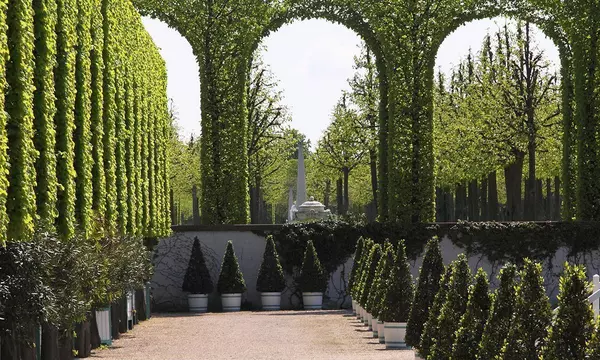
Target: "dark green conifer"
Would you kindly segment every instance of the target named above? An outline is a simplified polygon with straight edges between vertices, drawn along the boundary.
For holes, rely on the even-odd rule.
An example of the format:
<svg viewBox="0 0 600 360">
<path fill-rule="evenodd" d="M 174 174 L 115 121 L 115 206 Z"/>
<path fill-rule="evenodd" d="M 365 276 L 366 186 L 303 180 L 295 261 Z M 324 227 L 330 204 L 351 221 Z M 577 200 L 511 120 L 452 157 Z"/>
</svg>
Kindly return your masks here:
<svg viewBox="0 0 600 360">
<path fill-rule="evenodd" d="M 364 244 L 364 240 L 361 236 L 357 242 L 356 248 L 354 256 L 354 261 L 353 265 L 349 279 L 347 288 L 349 291 L 351 296 L 356 300 L 353 295 L 352 290 L 361 266 L 361 260 Z"/>
<path fill-rule="evenodd" d="M 385 293 L 388 286 L 388 283 L 390 271 L 395 262 L 394 246 L 387 241 L 384 245 L 384 251 L 379 261 L 375 275 L 374 280 L 365 309 L 376 319 L 379 316 L 381 303 L 382 298 Z"/>
<path fill-rule="evenodd" d="M 506 340 L 503 346 L 502 355 L 502 360 L 537 360 L 541 356 L 545 343 L 552 315 L 548 298 L 546 294 L 543 282 L 542 271 L 541 265 L 526 259 L 523 268 L 520 272 L 520 281 L 516 291 L 516 300 L 512 323 Z"/>
<path fill-rule="evenodd" d="M 475 282 L 470 288 L 468 301 L 466 310 L 460 322 L 460 327 L 457 331 L 455 337 L 455 342 L 453 346 L 452 359 L 471 360 L 475 360 L 477 357 L 482 334 L 489 314 L 490 302 L 489 286 L 487 274 L 483 269 L 479 268 L 475 278 Z"/>
<path fill-rule="evenodd" d="M 433 304 L 436 295 L 440 286 L 440 281 L 444 271 L 443 261 L 438 238 L 434 237 L 428 242 L 421 269 L 420 268 L 419 278 L 412 307 L 407 326 L 406 341 L 407 345 L 411 346 L 418 347 L 425 322 L 427 321 L 429 310 Z"/>
<path fill-rule="evenodd" d="M 299 285 L 302 292 L 324 292 L 327 286 L 327 280 L 326 275 L 320 262 L 315 248 L 311 239 L 309 240 L 306 248 L 303 262 L 299 281 Z"/>
<path fill-rule="evenodd" d="M 220 294 L 234 294 L 246 292 L 246 287 L 242 272 L 241 272 L 237 258 L 235 254 L 232 242 L 228 240 L 226 251 L 222 262 L 220 275 L 218 280 L 217 289 Z"/>
<path fill-rule="evenodd" d="M 266 246 L 259 272 L 256 287 L 257 291 L 262 292 L 282 292 L 285 287 L 285 277 L 281 266 L 272 235 L 269 235 L 266 240 Z"/>
<path fill-rule="evenodd" d="M 398 322 L 403 323 L 407 322 L 414 294 L 414 285 L 412 279 L 410 268 L 406 255 L 404 240 L 401 240 L 396 248 L 397 252 L 395 261 L 390 271 L 388 281 L 388 287 L 380 307 L 379 320 L 386 322 Z"/>
<path fill-rule="evenodd" d="M 378 265 L 379 261 L 382 256 L 381 246 L 379 244 L 375 244 L 371 249 L 371 253 L 369 256 L 369 265 L 366 271 L 365 283 L 363 287 L 363 291 L 360 298 L 360 303 L 366 308 L 368 298 L 372 289 L 375 276 L 376 269 Z"/>
<path fill-rule="evenodd" d="M 548 338 L 548 347 L 544 351 L 544 360 L 581 359 L 585 358 L 587 344 L 591 340 L 594 329 L 594 316 L 591 304 L 587 299 L 591 294 L 591 285 L 587 278 L 584 266 L 578 265 L 570 266 L 567 262 L 560 280 L 558 300 L 558 308 L 554 316 L 554 320 Z"/>
<path fill-rule="evenodd" d="M 517 274 L 517 267 L 509 263 L 501 269 L 498 277 L 500 282 L 499 287 L 492 296 L 492 305 L 490 311 L 489 317 L 485 326 L 480 345 L 478 360 L 494 359 L 500 354 L 505 340 L 509 332 L 516 299 L 515 288 L 515 278 Z"/>
<path fill-rule="evenodd" d="M 460 254 L 455 262 L 448 290 L 445 301 L 440 313 L 439 326 L 437 337 L 434 341 L 431 352 L 427 358 L 429 360 L 446 360 L 450 358 L 452 354 L 452 349 L 455 338 L 455 334 L 460 324 L 460 320 L 466 310 L 468 299 L 469 286 L 472 280 L 471 272 L 465 254 Z"/>
<path fill-rule="evenodd" d="M 453 270 L 453 264 L 446 267 L 445 272 L 440 281 L 440 285 L 439 290 L 435 297 L 433 304 L 430 308 L 427 321 L 424 325 L 423 330 L 418 348 L 418 352 L 421 358 L 427 359 L 431 351 L 435 339 L 437 339 L 439 331 L 439 318 L 442 307 L 444 305 L 446 297 L 448 291 Z"/>
</svg>

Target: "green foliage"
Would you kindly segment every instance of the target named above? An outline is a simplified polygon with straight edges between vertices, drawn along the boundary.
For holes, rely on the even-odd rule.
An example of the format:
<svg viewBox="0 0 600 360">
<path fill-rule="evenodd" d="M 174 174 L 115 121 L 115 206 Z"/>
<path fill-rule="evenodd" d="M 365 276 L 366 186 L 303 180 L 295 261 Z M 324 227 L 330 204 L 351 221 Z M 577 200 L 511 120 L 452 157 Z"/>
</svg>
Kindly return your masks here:
<svg viewBox="0 0 600 360">
<path fill-rule="evenodd" d="M 394 247 L 387 241 L 383 246 L 383 252 L 378 264 L 377 267 L 367 302 L 365 308 L 368 313 L 372 314 L 373 318 L 378 318 L 381 311 L 381 304 L 387 293 L 388 287 L 388 282 L 390 278 L 390 272 L 393 268 L 395 263 L 395 255 Z"/>
<path fill-rule="evenodd" d="M 599 320 L 598 322 L 598 318 L 595 322 L 595 329 L 593 332 L 592 338 L 588 344 L 586 354 L 587 355 L 586 359 L 592 360 L 596 360 L 600 359 L 600 326 L 598 326 Z"/>
<path fill-rule="evenodd" d="M 364 246 L 361 257 L 360 263 L 360 267 L 357 269 L 356 278 L 353 285 L 353 288 L 351 288 L 351 294 L 356 300 L 356 301 L 360 303 L 360 294 L 362 293 L 363 283 L 363 277 L 368 263 L 368 259 L 372 248 L 374 246 L 374 242 L 370 239 L 364 239 Z"/>
<path fill-rule="evenodd" d="M 182 286 L 182 291 L 189 292 L 192 294 L 210 294 L 213 290 L 213 283 L 203 255 L 199 239 L 196 237 L 194 240 L 191 255 Z"/>
<path fill-rule="evenodd" d="M 364 259 L 362 262 L 360 277 L 359 281 L 356 296 L 357 294 L 357 301 L 363 308 L 365 304 L 362 301 L 363 295 L 367 289 L 367 278 L 368 278 L 374 255 L 375 255 L 374 249 L 377 244 L 370 240 L 369 241 L 370 246 L 367 246 L 368 250 L 365 254 Z"/>
<path fill-rule="evenodd" d="M 235 254 L 234 251 L 232 242 L 228 240 L 226 251 L 224 255 L 217 285 L 218 292 L 221 294 L 227 294 L 242 293 L 246 291 L 246 285 Z"/>
<path fill-rule="evenodd" d="M 444 266 L 438 238 L 434 236 L 427 244 L 422 266 L 419 273 L 419 278 L 411 310 L 407 324 L 406 341 L 408 346 L 418 347 L 425 323 L 427 320 L 429 311 L 434 302 L 435 298 L 440 286 L 440 280 L 444 272 Z"/>
<path fill-rule="evenodd" d="M 547 347 L 544 351 L 543 359 L 547 360 L 570 359 L 584 359 L 586 354 L 586 347 L 592 337 L 594 330 L 594 317 L 591 304 L 587 299 L 591 294 L 591 285 L 587 279 L 587 275 L 583 266 L 573 266 L 566 263 L 560 280 L 558 300 L 558 308 L 555 312 L 553 322 L 548 335 Z"/>
<path fill-rule="evenodd" d="M 447 359 L 452 356 L 452 350 L 456 337 L 456 332 L 459 328 L 461 319 L 466 310 L 468 301 L 469 289 L 472 279 L 471 271 L 468 264 L 465 254 L 460 254 L 453 264 L 453 269 L 444 303 L 441 309 L 439 317 L 438 330 L 430 353 L 427 357 L 428 360 Z"/>
<path fill-rule="evenodd" d="M 57 11 L 58 15 L 57 28 L 57 66 L 54 73 L 56 85 L 56 112 L 54 120 L 56 127 L 56 149 L 57 153 L 56 172 L 58 185 L 57 200 L 58 215 L 56 224 L 58 233 L 65 239 L 72 237 L 75 231 L 75 200 L 76 192 L 75 188 L 74 145 L 73 134 L 75 127 L 76 80 L 75 75 L 76 70 L 77 40 L 76 28 L 77 20 L 77 5 L 76 0 L 57 0 Z"/>
<path fill-rule="evenodd" d="M 365 269 L 363 280 L 362 291 L 361 295 L 359 299 L 359 303 L 366 308 L 369 297 L 374 288 L 374 284 L 376 272 L 379 262 L 382 256 L 382 252 L 380 244 L 375 244 L 370 250 L 369 257 L 367 261 L 367 266 Z"/>
<path fill-rule="evenodd" d="M 428 319 L 424 325 L 423 330 L 418 348 L 418 352 L 421 357 L 427 359 L 431 351 L 431 349 L 435 341 L 439 336 L 439 318 L 442 307 L 444 305 L 446 297 L 450 284 L 450 280 L 454 268 L 453 264 L 446 267 L 445 272 L 441 279 L 440 278 L 439 290 L 436 295 L 433 303 L 428 314 Z"/>
<path fill-rule="evenodd" d="M 500 282 L 499 287 L 492 296 L 492 303 L 489 316 L 483 332 L 478 355 L 478 360 L 490 359 L 494 359 L 501 354 L 502 347 L 511 327 L 513 313 L 516 299 L 515 296 L 515 278 L 517 274 L 517 267 L 511 264 L 507 264 L 501 269 L 498 278 Z"/>
<path fill-rule="evenodd" d="M 259 272 L 256 285 L 257 292 L 282 292 L 285 288 L 285 277 L 279 259 L 272 236 L 268 236 L 267 239 L 266 246 Z"/>
<path fill-rule="evenodd" d="M 54 229 L 55 221 L 58 214 L 56 209 L 57 193 L 55 140 L 56 134 L 54 121 L 56 96 L 54 90 L 55 83 L 54 78 L 54 68 L 56 64 L 56 38 L 57 6 L 55 0 L 40 0 L 34 2 L 35 15 L 34 20 L 34 29 L 36 36 L 35 49 L 36 55 L 34 105 L 35 132 L 34 144 L 38 154 L 35 168 L 36 172 L 36 202 L 39 228 L 50 230 Z"/>
<path fill-rule="evenodd" d="M 35 160 L 37 153 L 33 144 L 34 128 L 33 98 L 34 86 L 34 34 L 33 21 L 34 13 L 31 2 L 19 0 L 9 0 L 6 17 L 8 27 L 7 31 L 9 58 L 6 64 L 6 82 L 8 86 L 5 95 L 4 109 L 7 113 L 6 132 L 9 168 L 6 209 L 8 215 L 7 236 L 8 241 L 28 241 L 33 238 L 36 212 L 35 173 Z"/>
<path fill-rule="evenodd" d="M 4 246 L 6 239 L 6 233 L 8 218 L 6 211 L 7 189 L 9 185 L 7 177 L 9 170 L 7 151 L 7 141 L 6 124 L 7 120 L 4 103 L 0 115 L 0 246 Z M 0 102 L 4 99 L 6 84 L 6 75 L 5 73 L 6 65 L 9 55 L 7 43 L 6 28 L 6 20 L 7 0 L 0 1 Z"/>
<path fill-rule="evenodd" d="M 299 280 L 298 281 L 300 290 L 303 292 L 323 292 L 326 290 L 327 282 L 327 276 L 322 266 L 315 248 L 312 241 L 309 240 L 306 247 Z"/>
<path fill-rule="evenodd" d="M 390 270 L 387 283 L 388 287 L 381 303 L 379 320 L 386 322 L 407 322 L 409 317 L 412 302 L 414 295 L 414 287 L 404 244 L 404 240 L 401 240 L 397 247 L 397 252 L 394 263 Z"/>
<path fill-rule="evenodd" d="M 356 281 L 357 275 L 361 266 L 361 259 L 363 252 L 365 242 L 362 237 L 358 239 L 353 260 L 353 265 L 348 282 L 348 287 L 350 295 L 354 297 L 353 290 L 352 290 Z"/>
<path fill-rule="evenodd" d="M 469 294 L 469 298 L 465 312 L 460 321 L 460 326 L 455 335 L 455 340 L 452 351 L 452 358 L 457 359 L 471 359 L 476 360 L 482 335 L 488 318 L 491 300 L 489 292 L 488 275 L 483 269 L 479 268 L 475 278 L 475 283 L 470 287 Z"/>
<path fill-rule="evenodd" d="M 544 289 L 541 265 L 530 260 L 526 259 L 523 268 L 520 272 L 520 282 L 517 287 L 516 292 L 516 299 L 513 317 L 509 332 L 502 349 L 502 360 L 530 359 L 538 359 L 542 354 L 551 320 L 551 311 L 549 301 Z"/>
</svg>

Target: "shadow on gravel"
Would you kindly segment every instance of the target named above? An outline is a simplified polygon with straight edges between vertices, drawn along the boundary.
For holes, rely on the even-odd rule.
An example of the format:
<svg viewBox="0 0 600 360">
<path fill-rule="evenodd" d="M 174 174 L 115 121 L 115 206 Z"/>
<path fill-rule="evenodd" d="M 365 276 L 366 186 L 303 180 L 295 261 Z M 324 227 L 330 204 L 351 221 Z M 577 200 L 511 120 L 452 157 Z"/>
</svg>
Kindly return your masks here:
<svg viewBox="0 0 600 360">
<path fill-rule="evenodd" d="M 328 310 L 308 311 L 304 310 L 302 311 L 288 311 L 276 312 L 262 313 L 262 314 L 272 316 L 312 316 L 333 315 L 342 315 L 348 313 L 344 310 Z M 260 312 L 256 314 L 261 314 Z"/>
</svg>

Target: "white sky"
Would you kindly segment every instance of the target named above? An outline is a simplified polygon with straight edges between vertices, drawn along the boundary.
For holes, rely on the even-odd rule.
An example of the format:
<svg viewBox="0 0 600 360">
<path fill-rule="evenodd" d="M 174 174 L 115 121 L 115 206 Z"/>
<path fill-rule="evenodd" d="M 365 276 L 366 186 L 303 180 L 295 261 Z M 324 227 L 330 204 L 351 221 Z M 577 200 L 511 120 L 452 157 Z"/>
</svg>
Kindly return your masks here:
<svg viewBox="0 0 600 360">
<path fill-rule="evenodd" d="M 264 54 L 265 63 L 270 66 L 284 93 L 284 103 L 290 109 L 292 116 L 292 126 L 308 136 L 314 146 L 330 122 L 330 114 L 343 89 L 348 89 L 347 80 L 353 76 L 353 56 L 358 54 L 360 39 L 354 32 L 341 25 L 334 24 L 321 20 L 307 20 L 284 26 L 264 40 L 267 50 Z M 186 138 L 193 134 L 200 134 L 200 88 L 197 64 L 189 43 L 174 30 L 157 20 L 144 18 L 144 24 L 158 46 L 167 65 L 168 75 L 168 94 L 173 100 L 179 115 L 180 134 Z M 436 65 L 446 73 L 466 55 L 470 48 L 477 52 L 488 29 L 493 32 L 504 23 L 504 19 L 498 19 L 474 21 L 458 29 L 446 39 L 439 50 Z M 558 65 L 558 51 L 551 41 L 538 31 L 536 38 L 549 59 Z"/>
</svg>

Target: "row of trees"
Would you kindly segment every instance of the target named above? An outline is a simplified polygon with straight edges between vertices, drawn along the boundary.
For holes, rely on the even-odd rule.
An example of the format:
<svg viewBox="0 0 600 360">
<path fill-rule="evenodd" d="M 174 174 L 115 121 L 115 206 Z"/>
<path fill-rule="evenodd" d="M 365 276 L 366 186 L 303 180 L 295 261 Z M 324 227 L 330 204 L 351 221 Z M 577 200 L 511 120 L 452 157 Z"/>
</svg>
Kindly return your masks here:
<svg viewBox="0 0 600 360">
<path fill-rule="evenodd" d="M 9 0 L 0 9 L 0 50 L 0 81 L 2 85 L 0 127 L 0 242 L 32 240 L 36 228 L 57 232 L 63 239 L 70 239 L 78 230 L 88 237 L 119 234 L 154 236 L 165 234 L 168 230 L 167 130 L 168 126 L 165 65 L 150 37 L 143 28 L 139 15 L 130 3 L 117 0 L 52 0 L 25 2 Z"/>
<path fill-rule="evenodd" d="M 438 240 L 434 238 L 428 243 L 417 285 L 414 290 L 402 240 L 396 249 L 389 242 L 381 246 L 370 241 L 359 239 L 349 285 L 353 299 L 375 318 L 381 321 L 407 323 L 406 344 L 415 347 L 421 357 L 429 360 L 448 359 L 474 360 L 479 359 L 596 359 L 600 357 L 600 330 L 588 299 L 591 289 L 584 267 L 566 264 L 560 282 L 557 308 L 553 313 L 544 285 L 541 264 L 525 259 L 521 267 L 508 264 L 499 273 L 499 288 L 490 293 L 487 274 L 482 268 L 472 275 L 466 256 L 462 254 L 448 266 L 444 266 Z"/>
</svg>

